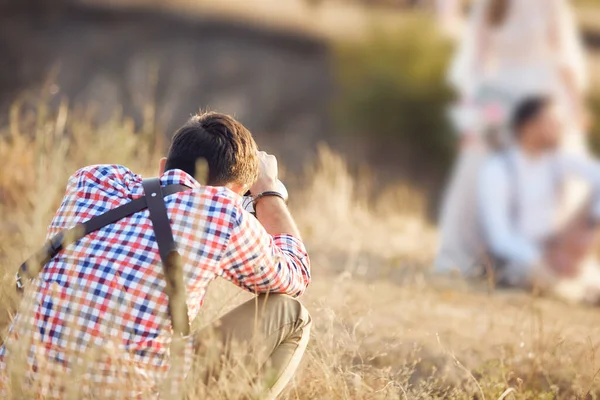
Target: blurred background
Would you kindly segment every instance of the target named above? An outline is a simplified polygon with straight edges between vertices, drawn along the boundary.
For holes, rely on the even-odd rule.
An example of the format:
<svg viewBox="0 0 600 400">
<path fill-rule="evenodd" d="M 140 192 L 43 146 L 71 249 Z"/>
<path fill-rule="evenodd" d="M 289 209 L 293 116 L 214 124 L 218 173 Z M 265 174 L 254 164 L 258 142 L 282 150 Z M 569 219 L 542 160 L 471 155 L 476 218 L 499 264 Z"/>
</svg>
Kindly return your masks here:
<svg viewBox="0 0 600 400">
<path fill-rule="evenodd" d="M 307 357 L 308 371 L 294 382 L 294 392 L 285 398 L 361 399 L 418 398 L 512 398 L 502 394 L 511 389 L 517 398 L 596 398 L 600 393 L 597 360 L 600 355 L 600 318 L 596 309 L 574 308 L 560 302 L 507 291 L 498 294 L 484 282 L 477 286 L 455 281 L 439 285 L 429 275 L 437 243 L 436 221 L 444 187 L 461 145 L 447 111 L 459 98 L 446 79 L 471 3 L 455 0 L 0 0 L 0 270 L 0 326 L 7 327 L 19 300 L 7 293 L 14 287 L 14 271 L 43 241 L 46 227 L 63 196 L 67 178 L 78 168 L 91 163 L 121 163 L 146 176 L 155 173 L 156 161 L 165 152 L 170 136 L 190 115 L 204 109 L 233 114 L 254 133 L 261 148 L 278 155 L 291 195 L 291 206 L 311 255 L 315 278 L 304 300 L 316 321 Z M 590 81 L 586 96 L 591 118 L 588 139 L 597 155 L 600 145 L 600 0 L 571 0 L 571 4 L 584 44 Z M 202 318 L 208 321 L 242 299 L 238 293 L 225 296 L 213 288 Z M 440 7 L 452 3 L 454 8 L 448 15 Z"/>
<path fill-rule="evenodd" d="M 452 35 L 444 35 L 434 0 L 290 0 L 268 1 L 173 0 L 168 2 L 150 0 L 3 0 L 0 16 L 0 124 L 7 123 L 7 111 L 16 98 L 42 98 L 55 106 L 66 99 L 71 107 L 92 110 L 98 122 L 119 114 L 133 120 L 138 127 L 170 135 L 189 115 L 203 108 L 234 114 L 254 132 L 263 148 L 278 154 L 289 169 L 299 172 L 312 156 L 318 143 L 325 142 L 346 156 L 352 169 L 368 165 L 377 186 L 390 181 L 407 181 L 423 190 L 430 199 L 429 210 L 435 210 L 456 145 L 446 113 L 454 96 L 445 79 L 454 43 Z M 600 49 L 600 1 L 575 1 L 591 64 L 597 63 Z M 591 140 L 600 149 L 600 127 L 595 123 Z M 600 96 L 591 90 L 590 104 L 600 112 Z"/>
<path fill-rule="evenodd" d="M 377 186 L 388 181 L 410 181 L 429 193 L 437 195 L 453 153 L 453 138 L 444 112 L 453 95 L 444 82 L 452 42 L 441 36 L 434 19 L 434 5 L 429 1 L 374 0 L 358 1 L 323 1 L 313 0 L 247 1 L 63 0 L 3 0 L 0 23 L 0 124 L 6 124 L 15 98 L 25 103 L 42 99 L 55 108 L 66 100 L 71 108 L 90 110 L 99 124 L 117 114 L 132 119 L 139 129 L 170 135 L 187 117 L 203 108 L 233 114 L 251 129 L 262 147 L 277 154 L 288 169 L 299 173 L 312 158 L 319 143 L 324 142 L 347 157 L 350 167 L 357 172 L 368 165 Z"/>
</svg>

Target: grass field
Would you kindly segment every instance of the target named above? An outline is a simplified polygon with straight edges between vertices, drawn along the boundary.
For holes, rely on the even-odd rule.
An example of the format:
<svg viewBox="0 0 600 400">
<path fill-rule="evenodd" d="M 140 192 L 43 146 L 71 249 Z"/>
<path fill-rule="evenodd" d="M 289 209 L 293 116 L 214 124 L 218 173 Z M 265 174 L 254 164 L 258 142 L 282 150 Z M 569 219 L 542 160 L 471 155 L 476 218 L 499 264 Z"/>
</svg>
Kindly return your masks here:
<svg viewBox="0 0 600 400">
<path fill-rule="evenodd" d="M 314 326 L 303 369 L 283 397 L 289 399 L 501 399 L 594 399 L 600 395 L 598 351 L 600 343 L 600 316 L 596 309 L 574 307 L 551 299 L 537 298 L 517 292 L 493 292 L 485 285 L 433 278 L 428 271 L 435 243 L 435 229 L 424 219 L 424 200 L 408 187 L 391 188 L 374 201 L 366 200 L 369 181 L 351 178 L 343 160 L 325 147 L 299 180 L 305 183 L 292 190 L 292 206 L 312 256 L 313 282 L 303 300 L 313 316 Z M 14 106 L 11 124 L 0 131 L 0 216 L 1 303 L 3 328 L 7 327 L 16 306 L 12 276 L 20 262 L 43 241 L 46 227 L 63 194 L 67 177 L 80 166 L 95 163 L 120 163 L 146 175 L 152 175 L 163 144 L 162 135 L 143 129 L 136 131 L 131 122 L 118 117 L 101 126 L 91 126 L 85 112 L 73 112 L 65 105 L 55 114 L 34 103 Z M 199 325 L 250 296 L 219 280 L 211 287 Z M 196 398 L 237 398 L 239 387 L 220 385 L 214 391 Z"/>
<path fill-rule="evenodd" d="M 298 399 L 600 399 L 600 315 L 597 309 L 574 306 L 553 299 L 534 297 L 524 293 L 492 290 L 483 282 L 478 284 L 434 277 L 429 271 L 436 240 L 436 230 L 425 218 L 426 205 L 420 194 L 408 187 L 389 188 L 374 200 L 365 195 L 372 189 L 368 179 L 351 177 L 343 159 L 324 147 L 302 177 L 292 177 L 302 183 L 291 189 L 291 207 L 310 250 L 313 268 L 313 282 L 303 299 L 314 320 L 311 339 L 302 370 L 282 398 Z M 18 302 L 13 291 L 13 274 L 19 264 L 44 241 L 45 229 L 61 199 L 68 176 L 79 167 L 95 163 L 121 163 L 144 175 L 152 175 L 164 144 L 162 135 L 149 128 L 134 129 L 133 122 L 117 117 L 101 126 L 92 126 L 85 110 L 73 111 L 66 104 L 56 114 L 34 102 L 14 106 L 10 125 L 0 129 L 0 243 L 0 324 L 6 330 Z M 205 10 L 228 15 L 239 12 L 241 17 L 308 30 L 334 38 L 350 32 L 358 37 L 372 19 L 353 7 L 326 6 L 318 11 L 299 1 L 287 3 L 273 19 L 274 1 L 249 2 L 205 0 Z M 198 326 L 250 297 L 224 281 L 216 281 L 210 289 Z M 237 398 L 240 390 L 233 380 L 195 398 Z M 181 10 L 198 10 L 198 2 L 179 0 L 161 4 Z M 385 16 L 393 24 L 396 13 Z M 127 0 L 145 5 L 149 0 Z"/>
</svg>

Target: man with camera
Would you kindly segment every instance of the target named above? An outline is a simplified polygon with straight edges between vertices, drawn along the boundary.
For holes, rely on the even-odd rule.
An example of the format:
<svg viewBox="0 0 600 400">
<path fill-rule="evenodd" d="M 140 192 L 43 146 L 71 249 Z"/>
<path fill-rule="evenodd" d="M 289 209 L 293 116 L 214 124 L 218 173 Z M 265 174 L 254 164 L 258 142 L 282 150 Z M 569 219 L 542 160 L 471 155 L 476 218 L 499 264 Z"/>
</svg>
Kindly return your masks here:
<svg viewBox="0 0 600 400">
<path fill-rule="evenodd" d="M 310 281 L 310 262 L 299 232 L 279 190 L 277 161 L 274 156 L 259 151 L 251 133 L 232 117 L 217 113 L 206 113 L 192 118 L 174 134 L 168 156 L 160 161 L 159 179 L 145 180 L 125 167 L 116 165 L 96 165 L 83 168 L 70 177 L 64 199 L 49 228 L 45 255 L 34 257 L 40 265 L 37 273 L 31 260 L 22 266 L 20 273 L 31 278 L 31 284 L 24 283 L 24 297 L 8 338 L 0 350 L 0 356 L 8 371 L 25 358 L 32 371 L 26 382 L 37 385 L 35 390 L 46 397 L 62 397 L 68 379 L 70 391 L 76 386 L 80 397 L 125 398 L 162 390 L 166 380 L 171 386 L 186 375 L 194 358 L 207 354 L 209 330 L 225 352 L 219 358 L 227 358 L 234 343 L 247 348 L 246 356 L 261 367 L 253 380 L 264 388 L 263 397 L 275 397 L 290 379 L 298 365 L 308 342 L 311 318 L 297 298 L 303 293 Z M 189 323 L 199 312 L 209 283 L 219 276 L 259 296 L 225 315 L 210 329 L 190 333 Z M 249 191 L 252 195 L 256 218 L 242 207 L 242 196 Z M 183 367 L 181 376 L 169 375 L 176 367 Z M 182 345 L 175 351 L 172 345 L 175 341 Z"/>
</svg>

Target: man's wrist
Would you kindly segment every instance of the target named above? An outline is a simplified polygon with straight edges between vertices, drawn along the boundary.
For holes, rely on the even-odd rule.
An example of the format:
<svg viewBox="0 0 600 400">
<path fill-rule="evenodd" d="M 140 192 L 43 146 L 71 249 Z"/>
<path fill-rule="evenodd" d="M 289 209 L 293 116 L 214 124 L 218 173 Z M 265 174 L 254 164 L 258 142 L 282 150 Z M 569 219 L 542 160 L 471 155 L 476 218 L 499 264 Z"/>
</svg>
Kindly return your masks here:
<svg viewBox="0 0 600 400">
<path fill-rule="evenodd" d="M 260 194 L 260 193 L 272 191 L 277 191 L 277 180 L 273 180 L 271 181 L 262 183 L 258 185 L 253 186 L 250 191 L 253 196 L 256 196 Z"/>
<path fill-rule="evenodd" d="M 273 197 L 278 198 L 285 202 L 286 200 L 285 196 L 281 193 L 277 191 L 266 191 L 258 194 L 254 197 L 253 203 L 255 207 L 262 200 L 266 198 Z"/>
<path fill-rule="evenodd" d="M 287 209 L 287 206 L 283 197 L 275 196 L 264 196 L 254 200 L 253 204 L 255 212 L 255 215 L 260 221 L 264 215 L 273 213 L 275 210 L 279 210 L 283 208 Z"/>
</svg>

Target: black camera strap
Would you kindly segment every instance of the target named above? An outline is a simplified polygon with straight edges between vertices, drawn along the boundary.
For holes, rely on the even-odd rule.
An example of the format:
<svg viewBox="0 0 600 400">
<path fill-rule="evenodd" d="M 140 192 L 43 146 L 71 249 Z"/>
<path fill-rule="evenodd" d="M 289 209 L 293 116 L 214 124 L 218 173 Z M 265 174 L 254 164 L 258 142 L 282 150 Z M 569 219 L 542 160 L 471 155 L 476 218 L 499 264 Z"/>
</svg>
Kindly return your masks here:
<svg viewBox="0 0 600 400">
<path fill-rule="evenodd" d="M 183 268 L 180 254 L 177 250 L 168 216 L 163 193 L 159 179 L 148 179 L 143 181 L 143 185 L 146 199 L 149 211 L 149 216 L 152 223 L 163 267 L 164 275 L 166 282 L 166 286 L 165 290 L 168 297 L 168 308 L 172 323 L 173 333 L 178 336 L 184 336 L 188 335 L 190 331 L 186 298 L 185 286 L 183 276 Z"/>
<path fill-rule="evenodd" d="M 176 248 L 163 197 L 188 190 L 187 186 L 176 184 L 161 187 L 159 178 L 143 179 L 144 196 L 108 211 L 72 228 L 64 230 L 48 240 L 42 248 L 21 265 L 16 276 L 17 291 L 22 291 L 24 287 L 23 279 L 34 279 L 46 264 L 63 249 L 91 233 L 120 220 L 148 208 L 160 255 L 167 284 L 166 293 L 169 299 L 169 311 L 174 333 L 186 336 L 189 332 L 186 298 L 181 258 Z"/>
</svg>

